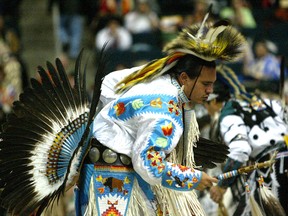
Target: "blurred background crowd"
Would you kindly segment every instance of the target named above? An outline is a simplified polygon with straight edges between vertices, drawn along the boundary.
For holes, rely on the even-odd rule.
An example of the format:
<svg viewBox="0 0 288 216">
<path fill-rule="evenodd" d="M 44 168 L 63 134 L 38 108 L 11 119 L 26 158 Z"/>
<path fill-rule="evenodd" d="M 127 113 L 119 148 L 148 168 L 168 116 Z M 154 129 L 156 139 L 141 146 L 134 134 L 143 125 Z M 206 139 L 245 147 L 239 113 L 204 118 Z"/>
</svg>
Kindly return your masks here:
<svg viewBox="0 0 288 216">
<path fill-rule="evenodd" d="M 110 57 L 108 71 L 135 66 L 144 63 L 153 59 L 162 57 L 162 49 L 165 44 L 176 36 L 182 28 L 202 21 L 210 4 L 213 4 L 212 14 L 209 18 L 210 20 L 227 19 L 246 36 L 247 40 L 244 56 L 235 63 L 229 64 L 235 71 L 248 90 L 259 91 L 278 96 L 281 58 L 288 57 L 288 0 L 282 0 L 133 0 L 0 0 L 0 118 L 1 122 L 5 121 L 5 115 L 11 111 L 12 102 L 18 98 L 20 92 L 29 85 L 29 79 L 36 76 L 38 64 L 44 66 L 47 60 L 53 62 L 57 56 L 61 59 L 68 73 L 73 71 L 75 60 L 81 49 L 85 48 L 90 57 L 88 64 L 88 76 L 92 77 L 88 84 L 92 88 L 97 59 L 94 58 L 96 53 L 100 51 L 103 45 L 108 41 L 107 48 Z M 65 215 L 73 215 L 73 210 Z M 283 64 L 287 66 L 287 61 Z"/>
</svg>

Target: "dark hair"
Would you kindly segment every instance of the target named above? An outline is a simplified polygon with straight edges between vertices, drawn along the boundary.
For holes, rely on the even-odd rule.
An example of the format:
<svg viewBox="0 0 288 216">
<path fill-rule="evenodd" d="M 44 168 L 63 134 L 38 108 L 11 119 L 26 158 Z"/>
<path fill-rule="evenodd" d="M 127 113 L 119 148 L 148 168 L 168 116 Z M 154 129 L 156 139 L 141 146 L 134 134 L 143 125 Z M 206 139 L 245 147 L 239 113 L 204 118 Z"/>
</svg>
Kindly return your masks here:
<svg viewBox="0 0 288 216">
<path fill-rule="evenodd" d="M 216 66 L 216 65 L 215 61 L 206 61 L 195 56 L 191 55 L 185 55 L 179 59 L 175 67 L 174 67 L 167 72 L 168 73 L 173 73 L 177 75 L 185 71 L 191 79 L 192 79 L 200 75 L 199 72 L 200 74 L 201 69 L 203 66 L 215 68 Z"/>
<path fill-rule="evenodd" d="M 228 85 L 227 84 L 222 81 L 224 80 L 219 79 L 219 76 L 217 76 L 217 79 L 215 83 L 214 82 L 213 92 L 214 94 L 218 94 L 218 97 L 216 99 L 217 102 L 223 102 L 228 101 L 231 97 L 230 93 L 230 89 Z"/>
</svg>

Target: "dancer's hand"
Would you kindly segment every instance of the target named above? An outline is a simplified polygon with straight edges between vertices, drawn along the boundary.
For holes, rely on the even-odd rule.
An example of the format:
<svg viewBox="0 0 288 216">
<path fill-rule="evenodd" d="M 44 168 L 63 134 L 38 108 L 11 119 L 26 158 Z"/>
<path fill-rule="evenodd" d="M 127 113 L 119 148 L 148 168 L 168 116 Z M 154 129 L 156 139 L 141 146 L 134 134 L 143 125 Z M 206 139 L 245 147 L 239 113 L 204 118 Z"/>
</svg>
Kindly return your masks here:
<svg viewBox="0 0 288 216">
<path fill-rule="evenodd" d="M 221 202 L 226 191 L 226 189 L 224 188 L 222 188 L 218 186 L 212 186 L 210 189 L 210 196 L 213 201 L 217 203 L 220 203 Z"/>
<path fill-rule="evenodd" d="M 202 172 L 202 176 L 201 180 L 199 184 L 196 188 L 196 190 L 200 190 L 201 191 L 207 189 L 205 188 L 209 188 L 213 186 L 213 183 L 217 183 L 218 181 L 218 179 L 213 177 L 211 177 L 207 174 L 204 172 Z"/>
</svg>

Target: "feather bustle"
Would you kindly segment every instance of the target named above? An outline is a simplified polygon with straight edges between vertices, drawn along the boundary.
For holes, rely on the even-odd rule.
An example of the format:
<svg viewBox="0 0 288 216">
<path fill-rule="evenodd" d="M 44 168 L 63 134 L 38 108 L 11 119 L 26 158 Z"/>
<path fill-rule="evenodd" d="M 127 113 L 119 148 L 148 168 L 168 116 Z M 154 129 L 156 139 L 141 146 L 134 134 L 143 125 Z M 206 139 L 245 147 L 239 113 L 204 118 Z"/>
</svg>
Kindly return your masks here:
<svg viewBox="0 0 288 216">
<path fill-rule="evenodd" d="M 36 209 L 38 215 L 52 202 L 59 199 L 60 194 L 64 192 L 66 181 L 70 181 L 71 175 L 77 173 L 73 169 L 80 167 L 81 161 L 86 153 L 89 145 L 87 141 L 88 135 L 86 132 L 90 127 L 95 111 L 93 111 L 88 124 L 89 106 L 86 93 L 85 78 L 82 78 L 81 69 L 80 70 L 82 54 L 80 54 L 75 67 L 75 80 L 76 86 L 72 87 L 60 59 L 56 59 L 56 68 L 49 62 L 47 62 L 47 71 L 41 67 L 37 67 L 41 80 L 31 79 L 31 88 L 26 89 L 20 96 L 18 101 L 13 102 L 13 111 L 4 125 L 3 131 L 0 135 L 1 140 L 0 145 L 0 154 L 1 158 L 0 163 L 0 185 L 4 188 L 0 195 L 0 199 L 1 205 L 8 209 L 14 215 L 28 215 Z M 73 164 L 73 168 L 71 163 L 75 156 L 79 157 L 79 164 Z M 101 87 L 102 77 L 100 77 L 100 81 L 97 82 L 97 89 Z M 98 101 L 93 101 L 93 107 L 97 106 Z M 104 75 L 101 67 L 99 74 Z M 85 138 L 80 137 L 85 133 Z M 19 150 L 13 153 L 13 149 Z M 56 161 L 57 166 L 53 165 Z"/>
</svg>

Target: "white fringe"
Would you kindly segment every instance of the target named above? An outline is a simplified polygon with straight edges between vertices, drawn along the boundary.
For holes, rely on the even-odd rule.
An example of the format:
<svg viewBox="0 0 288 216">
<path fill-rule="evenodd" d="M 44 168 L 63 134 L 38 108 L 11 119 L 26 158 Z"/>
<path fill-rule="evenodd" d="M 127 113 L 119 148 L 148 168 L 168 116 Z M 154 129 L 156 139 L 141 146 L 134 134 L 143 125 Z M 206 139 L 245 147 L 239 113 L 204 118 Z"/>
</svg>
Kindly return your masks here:
<svg viewBox="0 0 288 216">
<path fill-rule="evenodd" d="M 186 163 L 185 165 L 189 167 L 195 167 L 194 155 L 193 148 L 196 147 L 196 142 L 198 141 L 200 133 L 199 130 L 198 124 L 196 119 L 196 115 L 194 110 L 188 111 L 189 110 L 185 110 L 185 124 L 188 125 L 188 138 L 187 142 L 184 140 L 186 148 L 185 147 L 186 155 Z"/>
<path fill-rule="evenodd" d="M 147 199 L 145 199 L 145 195 L 142 190 L 139 186 L 137 179 L 135 178 L 132 192 L 128 206 L 128 210 L 126 216 L 142 216 L 140 215 L 147 216 L 152 216 L 157 214 L 154 214 L 154 210 L 153 209 L 148 207 L 150 205 L 147 203 Z"/>
<path fill-rule="evenodd" d="M 190 216 L 194 215 L 197 216 L 203 216 L 206 214 L 205 213 L 201 206 L 199 202 L 196 194 L 195 191 L 183 192 L 178 191 L 165 188 L 160 185 L 158 185 L 153 187 L 153 191 L 154 190 L 158 200 L 160 203 L 161 209 L 164 214 L 162 215 L 171 216 L 179 216 L 177 215 Z"/>
<path fill-rule="evenodd" d="M 90 181 L 89 194 L 89 202 L 86 208 L 84 215 L 85 216 L 98 215 L 98 211 L 96 206 L 96 202 L 94 188 L 94 183 L 93 174 Z"/>
</svg>

